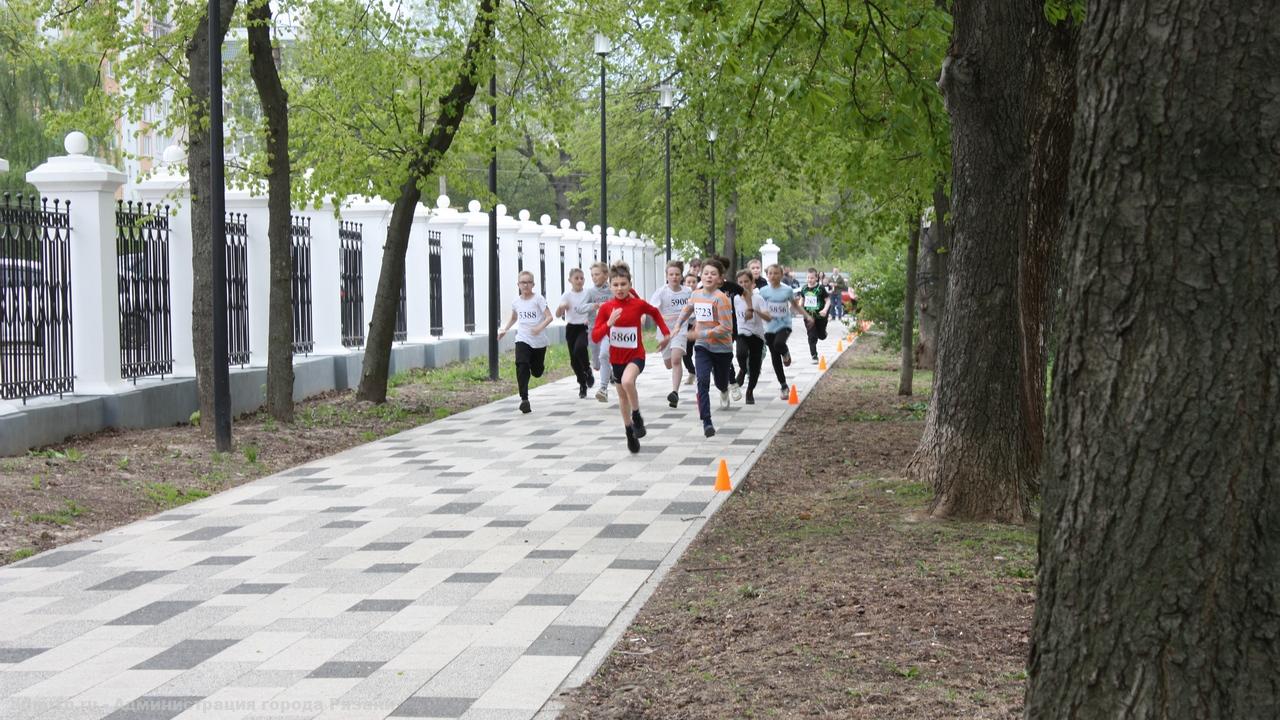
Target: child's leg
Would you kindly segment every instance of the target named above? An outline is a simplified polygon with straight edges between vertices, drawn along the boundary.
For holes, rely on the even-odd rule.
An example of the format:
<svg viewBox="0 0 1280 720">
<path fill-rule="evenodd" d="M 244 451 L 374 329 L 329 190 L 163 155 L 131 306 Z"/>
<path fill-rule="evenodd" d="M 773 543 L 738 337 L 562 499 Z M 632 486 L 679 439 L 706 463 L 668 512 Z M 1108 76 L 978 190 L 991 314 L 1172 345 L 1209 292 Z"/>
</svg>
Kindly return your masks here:
<svg viewBox="0 0 1280 720">
<path fill-rule="evenodd" d="M 545 371 L 545 359 L 547 348 L 546 346 L 539 348 L 531 348 L 530 353 L 530 371 L 533 377 L 541 378 Z"/>
<path fill-rule="evenodd" d="M 818 322 L 816 318 L 813 323 L 808 326 L 807 331 L 807 338 L 811 356 L 816 358 L 818 354 L 817 352 L 818 332 Z"/>
<path fill-rule="evenodd" d="M 639 365 L 632 363 L 628 363 L 624 370 L 622 381 L 619 387 L 620 397 L 625 396 L 628 407 L 631 413 L 639 413 L 639 402 L 637 388 L 637 380 L 642 371 Z"/>
<path fill-rule="evenodd" d="M 682 347 L 672 348 L 670 359 L 667 366 L 671 368 L 672 374 L 672 391 L 677 393 L 683 376 L 685 352 Z"/>
<path fill-rule="evenodd" d="M 728 391 L 733 371 L 732 361 L 733 357 L 732 353 L 726 352 L 710 354 L 714 357 L 713 364 L 714 381 L 716 386 L 719 391 L 724 392 Z"/>
<path fill-rule="evenodd" d="M 527 344 L 523 342 L 516 342 L 515 347 L 516 373 L 519 395 L 522 400 L 528 400 L 528 387 L 530 375 L 530 357 L 532 348 Z"/>
<path fill-rule="evenodd" d="M 746 338 L 748 343 L 748 393 L 752 393 L 757 385 L 761 371 L 763 359 L 764 341 L 762 338 L 753 335 Z"/>
<path fill-rule="evenodd" d="M 749 359 L 750 355 L 749 342 L 752 336 L 740 335 L 735 340 L 735 350 L 737 358 L 738 368 L 738 372 L 733 383 L 741 387 L 749 369 Z"/>
<path fill-rule="evenodd" d="M 590 376 L 590 365 L 586 354 L 587 340 L 587 330 L 585 325 L 575 324 L 568 324 L 566 328 L 566 341 L 570 356 L 571 365 L 579 384 L 587 384 Z"/>
<path fill-rule="evenodd" d="M 602 369 L 599 386 L 601 390 L 607 390 L 612 379 L 611 364 L 609 358 L 610 353 L 609 348 L 609 341 L 606 335 L 598 345 L 599 358 L 597 362 Z"/>
<path fill-rule="evenodd" d="M 694 353 L 697 382 L 697 389 L 696 396 L 699 413 L 699 417 L 704 424 L 711 424 L 711 415 L 709 395 L 713 361 L 711 357 L 712 353 L 702 347 L 695 347 Z"/>
<path fill-rule="evenodd" d="M 774 333 L 766 333 L 765 340 L 770 352 L 771 360 L 778 382 L 785 387 L 787 383 L 783 361 L 783 343 L 778 341 L 778 334 Z"/>
<path fill-rule="evenodd" d="M 630 395 L 627 391 L 627 387 L 626 383 L 628 372 L 636 366 L 629 363 L 624 367 L 621 379 L 614 377 L 617 393 L 619 409 L 622 415 L 624 426 L 630 428 L 633 423 L 631 414 L 632 408 Z M 634 383 L 634 376 L 631 381 Z"/>
<path fill-rule="evenodd" d="M 684 361 L 685 370 L 691 375 L 696 375 L 694 359 L 695 352 L 694 354 L 695 345 L 693 340 L 687 340 L 685 348 Z"/>
</svg>

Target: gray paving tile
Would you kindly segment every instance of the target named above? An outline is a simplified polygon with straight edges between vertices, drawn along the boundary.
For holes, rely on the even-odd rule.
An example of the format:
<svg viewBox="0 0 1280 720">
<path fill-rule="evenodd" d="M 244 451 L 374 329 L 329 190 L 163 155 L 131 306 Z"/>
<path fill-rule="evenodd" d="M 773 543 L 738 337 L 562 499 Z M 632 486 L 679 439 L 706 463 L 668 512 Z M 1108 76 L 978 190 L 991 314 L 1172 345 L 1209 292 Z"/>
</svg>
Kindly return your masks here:
<svg viewBox="0 0 1280 720">
<path fill-rule="evenodd" d="M 603 472 L 612 468 L 614 464 L 608 463 L 586 463 L 577 467 L 575 471 L 582 472 Z"/>
<path fill-rule="evenodd" d="M 276 583 L 243 583 L 225 591 L 225 594 L 262 595 L 269 595 L 287 586 L 286 584 Z"/>
<path fill-rule="evenodd" d="M 383 665 L 386 661 L 330 661 L 324 663 L 311 672 L 307 677 L 312 678 L 366 678 Z"/>
<path fill-rule="evenodd" d="M 234 505 L 238 505 L 257 506 L 266 505 L 276 501 L 276 499 L 270 498 L 251 498 L 236 502 Z"/>
<path fill-rule="evenodd" d="M 332 506 L 320 512 L 327 513 L 350 513 L 359 511 L 366 508 L 363 506 Z"/>
<path fill-rule="evenodd" d="M 609 492 L 608 496 L 642 496 L 647 491 L 639 489 L 617 489 Z"/>
<path fill-rule="evenodd" d="M 9 648 L 0 648 L 0 664 L 14 664 L 19 663 L 44 652 L 49 648 L 32 648 L 13 647 Z"/>
<path fill-rule="evenodd" d="M 452 494 L 457 495 L 466 494 L 472 491 L 475 488 L 452 487 L 454 488 L 441 488 L 435 491 L 435 494 Z"/>
<path fill-rule="evenodd" d="M 643 524 L 627 523 L 620 524 L 614 523 L 605 526 L 596 537 L 607 539 L 630 539 L 638 537 L 648 526 Z"/>
<path fill-rule="evenodd" d="M 344 488 L 344 485 L 332 484 L 322 484 L 320 485 L 314 485 L 308 488 L 308 491 L 329 491 L 338 490 Z"/>
<path fill-rule="evenodd" d="M 471 706 L 475 702 L 476 698 L 436 697 L 426 697 L 412 696 L 406 700 L 391 713 L 390 717 L 425 718 L 460 718 Z"/>
<path fill-rule="evenodd" d="M 134 700 L 126 705 L 106 716 L 103 720 L 171 720 L 205 698 L 190 696 L 144 696 Z"/>
<path fill-rule="evenodd" d="M 532 593 L 523 597 L 517 604 L 529 606 L 566 606 L 572 604 L 577 596 L 573 594 L 542 594 Z"/>
<path fill-rule="evenodd" d="M 281 477 L 299 477 L 313 475 L 322 471 L 322 468 L 306 467 L 301 467 L 279 473 Z"/>
<path fill-rule="evenodd" d="M 217 538 L 241 528 L 237 526 L 211 526 L 209 527 L 204 527 L 174 538 L 175 541 L 202 541 Z"/>
<path fill-rule="evenodd" d="M 398 551 L 408 546 L 410 542 L 373 542 L 359 548 L 360 551 Z"/>
<path fill-rule="evenodd" d="M 195 513 L 170 513 L 151 518 L 155 521 L 160 521 L 173 522 L 186 520 L 198 517 L 200 516 Z"/>
<path fill-rule="evenodd" d="M 212 556 L 193 564 L 197 566 L 230 566 L 239 564 L 251 559 L 250 556 Z"/>
<path fill-rule="evenodd" d="M 464 515 L 480 507 L 484 503 L 470 502 L 451 502 L 443 505 L 431 511 L 431 514 L 453 514 Z"/>
<path fill-rule="evenodd" d="M 458 530 L 437 530 L 429 533 L 424 537 L 437 539 L 458 538 L 464 538 L 472 534 L 472 531 Z"/>
<path fill-rule="evenodd" d="M 707 502 L 685 502 L 678 501 L 669 503 L 661 514 L 670 515 L 693 515 L 701 513 L 706 509 Z"/>
<path fill-rule="evenodd" d="M 576 551 L 572 550 L 547 550 L 542 549 L 529 552 L 526 556 L 527 559 L 565 559 L 573 557 Z"/>
<path fill-rule="evenodd" d="M 126 626 L 147 625 L 157 625 L 198 606 L 201 602 L 193 601 L 156 601 L 106 623 L 108 625 L 122 625 Z"/>
<path fill-rule="evenodd" d="M 389 599 L 365 599 L 348 608 L 348 612 L 397 612 L 412 604 L 413 600 Z"/>
<path fill-rule="evenodd" d="M 551 511 L 584 511 L 591 508 L 591 504 L 563 503 L 555 505 L 551 509 Z"/>
<path fill-rule="evenodd" d="M 415 563 L 379 563 L 370 566 L 363 571 L 366 573 L 396 573 L 400 574 L 407 573 L 420 566 Z"/>
<path fill-rule="evenodd" d="M 486 527 L 513 528 L 518 528 L 523 527 L 529 524 L 529 521 L 525 520 L 500 520 L 494 520 L 487 523 Z"/>
<path fill-rule="evenodd" d="M 88 588 L 91 591 L 116 591 L 131 590 L 157 579 L 170 574 L 170 571 L 130 571 Z"/>
<path fill-rule="evenodd" d="M 136 665 L 131 669 L 142 670 L 185 670 L 193 668 L 238 642 L 234 639 L 188 639 L 178 643 L 158 654 Z"/>
<path fill-rule="evenodd" d="M 333 521 L 322 526 L 322 529 L 350 529 L 362 527 L 368 523 L 365 521 L 361 521 L 343 520 L 341 521 Z"/>
<path fill-rule="evenodd" d="M 619 559 L 614 561 L 609 565 L 609 569 L 642 570 L 654 570 L 660 565 L 660 561 L 654 560 L 628 559 Z"/>
<path fill-rule="evenodd" d="M 33 557 L 15 564 L 12 566 L 22 568 L 49 567 L 60 566 L 95 552 L 91 550 L 58 550 L 41 553 Z"/>
<path fill-rule="evenodd" d="M 523 482 L 515 485 L 516 488 L 521 489 L 542 489 L 550 487 L 552 483 L 538 482 Z"/>
<path fill-rule="evenodd" d="M 603 633 L 605 627 L 587 626 L 551 625 L 531 644 L 524 654 L 534 656 L 583 656 Z"/>
<path fill-rule="evenodd" d="M 442 582 L 448 583 L 487 583 L 491 582 L 499 577 L 501 573 L 469 572 L 459 572 L 451 575 Z"/>
</svg>

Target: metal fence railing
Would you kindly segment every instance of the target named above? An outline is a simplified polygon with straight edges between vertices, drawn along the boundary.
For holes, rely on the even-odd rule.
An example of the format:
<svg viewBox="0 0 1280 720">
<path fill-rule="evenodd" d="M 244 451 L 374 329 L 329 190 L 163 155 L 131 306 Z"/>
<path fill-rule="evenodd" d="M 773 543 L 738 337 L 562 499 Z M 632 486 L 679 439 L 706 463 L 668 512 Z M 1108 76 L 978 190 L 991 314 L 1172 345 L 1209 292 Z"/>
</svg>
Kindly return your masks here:
<svg viewBox="0 0 1280 720">
<path fill-rule="evenodd" d="M 393 335 L 393 342 L 405 342 L 407 339 L 407 323 L 406 278 L 402 272 L 395 328 Z"/>
<path fill-rule="evenodd" d="M 250 358 L 250 342 L 248 288 L 247 218 L 245 214 L 229 213 L 225 221 L 225 234 L 228 341 L 228 365 L 248 365 Z"/>
<path fill-rule="evenodd" d="M 464 306 L 464 332 L 475 333 L 475 287 L 474 264 L 474 236 L 470 234 L 462 234 L 462 271 Z"/>
<path fill-rule="evenodd" d="M 169 375 L 173 372 L 172 313 L 170 281 L 170 216 L 168 207 L 131 202 L 118 202 L 116 213 L 116 246 L 121 372 L 122 378 L 135 380 L 140 377 Z"/>
<path fill-rule="evenodd" d="M 291 216 L 290 232 L 291 236 L 291 278 L 292 322 L 292 350 L 294 354 L 310 354 L 314 348 L 312 285 L 311 224 L 310 218 Z"/>
<path fill-rule="evenodd" d="M 0 399 L 20 399 L 24 402 L 31 397 L 69 393 L 74 389 L 70 271 L 70 227 L 68 203 L 5 194 L 0 199 Z"/>
<path fill-rule="evenodd" d="M 363 300 L 363 258 L 362 225 L 344 221 L 339 226 L 341 328 L 342 336 L 342 344 L 346 347 L 362 347 L 365 343 L 365 334 Z"/>
<path fill-rule="evenodd" d="M 428 232 L 429 256 L 428 260 L 429 280 L 429 303 L 430 336 L 439 337 L 443 335 L 443 303 L 442 280 L 442 232 L 433 230 Z"/>
<path fill-rule="evenodd" d="M 539 284 L 538 289 L 539 293 L 545 296 L 549 293 L 546 278 L 546 247 L 544 242 L 539 241 Z"/>
</svg>

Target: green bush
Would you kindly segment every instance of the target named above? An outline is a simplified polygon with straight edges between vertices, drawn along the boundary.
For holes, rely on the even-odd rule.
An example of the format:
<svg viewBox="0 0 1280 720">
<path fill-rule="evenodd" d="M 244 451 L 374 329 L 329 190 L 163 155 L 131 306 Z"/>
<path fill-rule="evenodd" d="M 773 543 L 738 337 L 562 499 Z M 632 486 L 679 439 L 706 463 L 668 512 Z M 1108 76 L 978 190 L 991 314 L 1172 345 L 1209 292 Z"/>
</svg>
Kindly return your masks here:
<svg viewBox="0 0 1280 720">
<path fill-rule="evenodd" d="M 872 249 L 857 260 L 851 271 L 850 284 L 858 298 L 858 320 L 871 320 L 884 333 L 882 344 L 889 348 L 900 346 L 905 297 L 906 271 L 905 247 L 898 247 L 896 243 L 876 243 Z"/>
</svg>

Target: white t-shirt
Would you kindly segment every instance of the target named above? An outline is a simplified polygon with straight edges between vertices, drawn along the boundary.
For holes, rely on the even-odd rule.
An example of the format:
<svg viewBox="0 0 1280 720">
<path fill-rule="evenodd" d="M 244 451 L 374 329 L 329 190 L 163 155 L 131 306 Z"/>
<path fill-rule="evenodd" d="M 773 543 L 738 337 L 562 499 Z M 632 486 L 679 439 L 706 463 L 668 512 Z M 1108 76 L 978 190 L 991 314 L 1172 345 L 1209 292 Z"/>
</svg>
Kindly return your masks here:
<svg viewBox="0 0 1280 720">
<path fill-rule="evenodd" d="M 548 347 L 549 341 L 544 331 L 533 335 L 533 328 L 543 321 L 548 308 L 547 302 L 541 295 L 535 294 L 530 299 L 525 299 L 518 296 L 512 301 L 512 309 L 517 318 L 516 331 L 516 341 L 525 343 L 533 348 Z"/>
<path fill-rule="evenodd" d="M 681 286 L 679 290 L 672 290 L 669 285 L 664 285 L 652 294 L 649 303 L 657 308 L 668 326 L 679 334 L 676 324 L 682 311 L 688 303 L 692 293 L 689 289 Z"/>
<path fill-rule="evenodd" d="M 570 324 L 586 324 L 588 320 L 588 314 L 578 311 L 578 306 L 586 301 L 588 292 L 585 287 L 582 291 L 575 292 L 571 290 L 565 292 L 562 297 L 559 303 L 568 305 L 565 315 L 566 322 Z"/>
<path fill-rule="evenodd" d="M 750 300 L 754 312 L 750 321 L 745 317 L 748 299 L 743 296 L 736 296 L 734 300 L 735 312 L 737 319 L 738 335 L 751 335 L 762 338 L 764 334 L 764 323 L 762 317 L 758 314 L 761 309 L 768 311 L 768 303 L 757 293 L 751 292 Z"/>
</svg>

